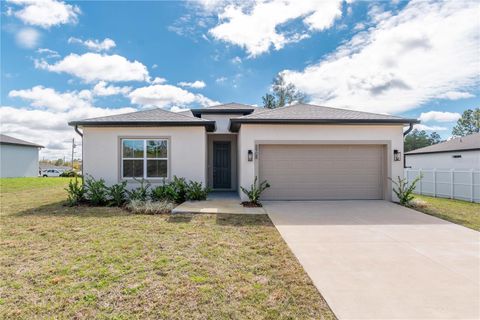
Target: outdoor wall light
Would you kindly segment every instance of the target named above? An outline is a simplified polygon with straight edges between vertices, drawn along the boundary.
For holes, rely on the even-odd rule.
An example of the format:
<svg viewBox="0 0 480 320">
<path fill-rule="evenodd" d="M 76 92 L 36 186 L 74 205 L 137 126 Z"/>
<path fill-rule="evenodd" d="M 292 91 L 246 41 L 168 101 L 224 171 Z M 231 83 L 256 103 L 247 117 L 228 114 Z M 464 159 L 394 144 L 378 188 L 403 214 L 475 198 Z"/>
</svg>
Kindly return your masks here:
<svg viewBox="0 0 480 320">
<path fill-rule="evenodd" d="M 248 150 L 248 160 L 249 162 L 253 161 L 253 152 L 252 150 Z"/>
<path fill-rule="evenodd" d="M 401 152 L 399 152 L 399 151 L 395 149 L 393 153 L 394 155 L 394 161 L 401 161 Z"/>
</svg>

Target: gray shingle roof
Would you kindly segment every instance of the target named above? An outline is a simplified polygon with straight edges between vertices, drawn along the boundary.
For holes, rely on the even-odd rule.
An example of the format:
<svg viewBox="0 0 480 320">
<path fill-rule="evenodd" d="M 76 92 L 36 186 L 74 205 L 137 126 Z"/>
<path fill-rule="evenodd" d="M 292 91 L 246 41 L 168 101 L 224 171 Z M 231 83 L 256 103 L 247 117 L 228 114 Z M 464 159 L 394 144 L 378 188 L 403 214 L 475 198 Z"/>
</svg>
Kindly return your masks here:
<svg viewBox="0 0 480 320">
<path fill-rule="evenodd" d="M 399 120 L 405 120 L 400 117 L 382 114 L 378 114 L 358 111 L 313 105 L 309 104 L 296 104 L 288 106 L 274 109 L 264 109 L 263 112 L 258 112 L 254 114 L 243 116 L 242 119 L 346 119 L 350 120 L 355 119 L 361 119 L 366 120 L 375 119 L 390 120 L 394 119 Z"/>
<path fill-rule="evenodd" d="M 227 114 L 232 113 L 246 115 L 250 114 L 257 108 L 253 106 L 243 104 L 233 103 L 227 103 L 229 104 L 224 104 L 212 106 L 196 109 L 192 109 L 191 112 L 193 115 L 198 117 L 202 114 L 219 114 L 217 113 Z"/>
<path fill-rule="evenodd" d="M 184 114 L 172 112 L 158 108 L 154 109 L 134 112 L 108 116 L 87 119 L 69 122 L 69 125 L 76 126 L 74 125 L 87 126 L 203 126 L 207 127 L 207 130 L 212 131 L 215 129 L 215 122 L 199 118 L 189 116 Z"/>
<path fill-rule="evenodd" d="M 467 150 L 480 150 L 480 133 L 476 133 L 471 135 L 463 137 L 457 138 L 430 146 L 418 149 L 405 153 L 407 155 L 423 154 L 434 153 L 449 152 Z"/>
<path fill-rule="evenodd" d="M 240 110 L 249 109 L 255 109 L 256 107 L 249 105 L 231 102 L 231 103 L 222 104 L 218 105 L 211 106 L 203 108 L 203 110 L 231 110 L 242 109 Z"/>
<path fill-rule="evenodd" d="M 260 111 L 231 120 L 231 130 L 237 131 L 241 123 L 280 123 L 284 124 L 291 123 L 371 123 L 418 123 L 419 121 L 415 119 L 406 119 L 401 117 L 389 115 L 372 113 L 343 109 L 305 104 L 297 104 L 289 106 L 273 109 L 267 109 Z"/>
<path fill-rule="evenodd" d="M 36 147 L 40 148 L 44 148 L 45 147 L 34 143 L 19 139 L 9 136 L 2 134 L 0 134 L 0 144 L 20 145 L 25 146 Z"/>
</svg>

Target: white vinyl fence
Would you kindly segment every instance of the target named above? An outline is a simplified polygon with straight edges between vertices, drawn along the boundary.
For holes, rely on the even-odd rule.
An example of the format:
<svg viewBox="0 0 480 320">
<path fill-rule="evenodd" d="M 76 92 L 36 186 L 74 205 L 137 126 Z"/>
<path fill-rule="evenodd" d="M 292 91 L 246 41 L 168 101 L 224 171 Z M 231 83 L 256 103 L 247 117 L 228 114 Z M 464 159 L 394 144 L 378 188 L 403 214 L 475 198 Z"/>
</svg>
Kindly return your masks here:
<svg viewBox="0 0 480 320">
<path fill-rule="evenodd" d="M 429 169 L 405 169 L 405 176 L 410 184 L 420 174 L 424 176 L 417 184 L 414 193 L 437 197 L 456 199 L 480 203 L 480 171 L 474 170 L 451 170 Z"/>
</svg>

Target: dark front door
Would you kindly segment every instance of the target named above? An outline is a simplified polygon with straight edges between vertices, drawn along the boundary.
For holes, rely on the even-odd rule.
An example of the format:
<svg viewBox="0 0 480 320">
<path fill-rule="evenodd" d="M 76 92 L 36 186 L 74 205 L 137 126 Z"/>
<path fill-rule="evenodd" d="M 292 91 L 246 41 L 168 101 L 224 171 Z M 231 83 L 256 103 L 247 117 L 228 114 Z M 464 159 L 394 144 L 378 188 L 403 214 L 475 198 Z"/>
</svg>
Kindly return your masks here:
<svg viewBox="0 0 480 320">
<path fill-rule="evenodd" d="M 213 189 L 231 189 L 231 145 L 229 141 L 214 141 L 213 144 Z"/>
</svg>

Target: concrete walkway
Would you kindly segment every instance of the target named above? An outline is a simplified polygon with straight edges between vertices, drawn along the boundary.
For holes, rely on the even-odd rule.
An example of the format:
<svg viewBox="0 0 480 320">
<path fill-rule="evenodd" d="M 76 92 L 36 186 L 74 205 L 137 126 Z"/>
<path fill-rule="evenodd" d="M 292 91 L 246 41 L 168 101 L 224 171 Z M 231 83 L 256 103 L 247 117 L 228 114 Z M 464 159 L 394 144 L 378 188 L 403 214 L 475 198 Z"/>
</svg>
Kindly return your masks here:
<svg viewBox="0 0 480 320">
<path fill-rule="evenodd" d="M 339 319 L 480 319 L 480 233 L 385 201 L 325 201 L 321 202 L 264 202 L 265 208 L 276 227 L 325 299 Z"/>
<path fill-rule="evenodd" d="M 239 198 L 238 193 L 228 192 L 213 192 L 209 194 L 207 201 L 186 201 L 172 210 L 172 213 L 207 213 L 236 214 L 266 214 L 264 207 L 252 208 L 243 207 Z"/>
</svg>

